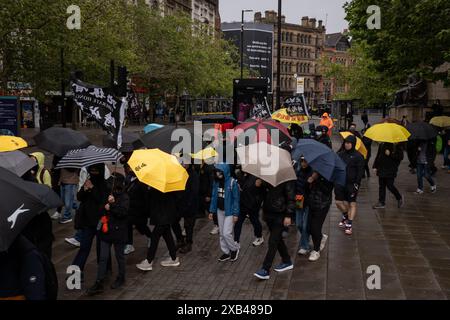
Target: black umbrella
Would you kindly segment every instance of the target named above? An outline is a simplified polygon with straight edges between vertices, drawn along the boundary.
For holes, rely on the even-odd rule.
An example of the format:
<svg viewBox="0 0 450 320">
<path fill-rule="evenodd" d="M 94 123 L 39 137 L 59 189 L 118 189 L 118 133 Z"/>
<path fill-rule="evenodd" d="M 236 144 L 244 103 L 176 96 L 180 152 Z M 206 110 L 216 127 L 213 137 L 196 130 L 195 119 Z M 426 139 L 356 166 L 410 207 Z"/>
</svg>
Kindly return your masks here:
<svg viewBox="0 0 450 320">
<path fill-rule="evenodd" d="M 165 127 L 152 131 L 142 136 L 139 141 L 134 142 L 133 145 L 137 150 L 141 144 L 150 149 L 158 148 L 160 150 L 170 154 L 180 152 L 181 145 L 183 148 L 183 153 L 195 153 L 203 149 L 205 145 L 203 138 L 203 133 L 194 132 L 194 127 L 185 127 L 165 126 Z M 185 139 L 191 140 L 189 142 Z"/>
<path fill-rule="evenodd" d="M 37 165 L 37 163 L 27 155 L 21 151 L 15 150 L 17 151 L 4 152 L 0 152 L 0 167 L 4 168 L 14 173 L 18 176 L 22 176 L 28 171 Z"/>
<path fill-rule="evenodd" d="M 0 206 L 0 252 L 7 250 L 12 243 L 33 217 L 51 208 L 55 208 L 63 205 L 62 201 L 52 189 L 45 185 L 25 181 L 6 169 L 0 167 L 0 193 L 2 196 L 2 202 Z"/>
<path fill-rule="evenodd" d="M 132 152 L 136 149 L 143 147 L 143 144 L 139 144 L 140 139 L 139 141 L 140 136 L 138 133 L 129 132 L 123 133 L 122 138 L 122 145 L 119 151 L 127 153 L 131 153 Z M 113 136 L 109 134 L 108 134 L 103 137 L 103 146 L 105 147 L 112 148 L 116 148 L 116 142 Z M 136 143 L 137 148 L 133 147 L 133 143 Z"/>
<path fill-rule="evenodd" d="M 410 123 L 406 125 L 407 130 L 411 133 L 410 140 L 427 140 L 435 138 L 438 134 L 437 130 L 431 125 L 429 123 L 423 122 L 413 122 L 415 123 Z"/>
<path fill-rule="evenodd" d="M 221 124 L 226 123 L 230 123 L 230 122 L 237 126 L 238 122 L 233 116 L 221 115 L 209 115 L 211 116 L 206 116 L 201 119 L 201 122 L 205 124 L 212 124 L 217 123 Z"/>
<path fill-rule="evenodd" d="M 84 148 L 88 147 L 91 143 L 85 134 L 68 128 L 51 127 L 51 128 L 44 130 L 34 137 L 34 140 L 39 147 L 59 157 L 63 157 L 69 150 Z"/>
</svg>

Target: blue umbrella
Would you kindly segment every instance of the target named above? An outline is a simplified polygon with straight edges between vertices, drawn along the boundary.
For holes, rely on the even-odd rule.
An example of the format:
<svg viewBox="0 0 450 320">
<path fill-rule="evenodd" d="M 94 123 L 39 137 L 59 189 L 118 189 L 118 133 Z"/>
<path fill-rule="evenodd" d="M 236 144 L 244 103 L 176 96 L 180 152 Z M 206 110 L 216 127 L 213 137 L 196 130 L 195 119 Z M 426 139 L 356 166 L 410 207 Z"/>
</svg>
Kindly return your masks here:
<svg viewBox="0 0 450 320">
<path fill-rule="evenodd" d="M 345 187 L 346 177 L 346 165 L 335 152 L 323 144 L 313 139 L 300 139 L 292 153 L 292 160 L 299 161 L 300 157 L 303 156 L 310 166 L 321 175 L 330 182 L 334 182 Z"/>
<path fill-rule="evenodd" d="M 146 134 L 153 131 L 161 128 L 165 126 L 160 124 L 155 123 L 151 123 L 147 125 L 144 128 L 144 130 L 145 134 Z"/>
</svg>

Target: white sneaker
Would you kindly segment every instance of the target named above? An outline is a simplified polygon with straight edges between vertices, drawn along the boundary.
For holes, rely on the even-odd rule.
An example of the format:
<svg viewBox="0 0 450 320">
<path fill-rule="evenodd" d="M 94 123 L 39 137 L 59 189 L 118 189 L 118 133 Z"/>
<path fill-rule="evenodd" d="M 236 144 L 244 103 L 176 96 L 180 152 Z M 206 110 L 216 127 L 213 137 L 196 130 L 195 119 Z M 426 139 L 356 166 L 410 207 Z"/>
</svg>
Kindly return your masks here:
<svg viewBox="0 0 450 320">
<path fill-rule="evenodd" d="M 431 193 L 435 193 L 437 190 L 437 185 L 433 185 L 435 186 L 431 186 Z"/>
<path fill-rule="evenodd" d="M 124 255 L 127 255 L 135 251 L 135 249 L 133 245 L 126 245 L 125 249 L 124 250 Z"/>
<path fill-rule="evenodd" d="M 263 242 L 264 244 L 264 239 L 262 236 L 261 238 L 257 238 L 253 241 L 252 245 L 255 246 L 260 246 Z"/>
<path fill-rule="evenodd" d="M 309 261 L 317 261 L 320 257 L 320 253 L 316 251 L 313 250 L 310 254 L 309 259 Z"/>
<path fill-rule="evenodd" d="M 57 211 L 51 216 L 52 221 L 53 220 L 59 220 L 61 217 L 61 213 Z"/>
<path fill-rule="evenodd" d="M 302 248 L 298 250 L 298 254 L 301 255 L 305 255 L 309 253 L 310 251 Z"/>
<path fill-rule="evenodd" d="M 171 257 L 166 258 L 168 259 L 162 261 L 161 264 L 162 266 L 167 267 L 176 267 L 180 265 L 180 262 L 178 257 L 174 260 L 173 261 Z"/>
<path fill-rule="evenodd" d="M 326 242 L 328 238 L 328 235 L 324 234 L 322 234 L 322 238 L 320 246 L 320 251 L 322 251 L 325 247 Z"/>
<path fill-rule="evenodd" d="M 215 225 L 211 231 L 210 232 L 211 235 L 215 235 L 219 233 L 219 227 Z"/>
<path fill-rule="evenodd" d="M 80 247 L 80 242 L 74 238 L 65 238 L 65 242 L 66 242 L 76 247 Z"/>
<path fill-rule="evenodd" d="M 419 189 L 418 188 L 415 192 L 415 194 L 422 194 L 425 192 L 423 190 Z"/>
<path fill-rule="evenodd" d="M 136 264 L 136 267 L 141 270 L 144 271 L 152 271 L 152 263 L 148 263 L 148 260 L 147 259 L 143 260 L 140 264 Z"/>
</svg>

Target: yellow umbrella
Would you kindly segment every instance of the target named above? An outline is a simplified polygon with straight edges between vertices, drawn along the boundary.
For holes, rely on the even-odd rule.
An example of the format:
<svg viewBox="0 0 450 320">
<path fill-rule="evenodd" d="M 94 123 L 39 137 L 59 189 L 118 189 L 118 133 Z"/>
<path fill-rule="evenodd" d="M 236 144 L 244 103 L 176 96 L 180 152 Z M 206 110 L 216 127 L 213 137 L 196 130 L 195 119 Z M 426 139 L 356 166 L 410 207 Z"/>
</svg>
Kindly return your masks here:
<svg viewBox="0 0 450 320">
<path fill-rule="evenodd" d="M 379 123 L 381 124 L 376 124 L 371 127 L 366 131 L 365 136 L 375 141 L 380 142 L 398 143 L 401 142 L 408 141 L 409 136 L 411 135 L 407 129 L 400 125 L 393 123 Z"/>
<path fill-rule="evenodd" d="M 450 117 L 446 116 L 436 116 L 438 117 L 434 117 L 430 120 L 430 124 L 431 124 L 438 127 L 450 127 Z"/>
<path fill-rule="evenodd" d="M 278 110 L 272 114 L 272 119 L 279 121 L 282 123 L 291 123 L 300 124 L 308 122 L 308 117 L 305 115 L 289 115 L 287 112 L 286 108 L 283 108 Z"/>
<path fill-rule="evenodd" d="M 185 190 L 186 183 L 188 179 L 188 173 L 180 164 L 175 156 L 169 154 L 157 149 L 149 149 L 145 150 L 135 150 L 128 162 L 129 165 L 136 175 L 137 178 L 142 182 L 164 193 L 168 192 Z"/>
<path fill-rule="evenodd" d="M 357 141 L 356 144 L 355 148 L 358 152 L 362 154 L 365 159 L 367 158 L 367 154 L 368 152 L 366 148 L 361 139 L 355 136 Z M 344 139 L 348 137 L 350 135 L 354 135 L 350 132 L 346 131 L 347 132 L 340 132 L 340 134 Z"/>
<path fill-rule="evenodd" d="M 196 159 L 205 160 L 207 159 L 216 157 L 218 154 L 215 149 L 211 147 L 208 147 L 196 153 L 191 153 L 191 158 Z"/>
<path fill-rule="evenodd" d="M 4 152 L 17 150 L 28 146 L 27 142 L 23 139 L 19 137 L 11 136 L 0 136 L 0 152 Z"/>
</svg>

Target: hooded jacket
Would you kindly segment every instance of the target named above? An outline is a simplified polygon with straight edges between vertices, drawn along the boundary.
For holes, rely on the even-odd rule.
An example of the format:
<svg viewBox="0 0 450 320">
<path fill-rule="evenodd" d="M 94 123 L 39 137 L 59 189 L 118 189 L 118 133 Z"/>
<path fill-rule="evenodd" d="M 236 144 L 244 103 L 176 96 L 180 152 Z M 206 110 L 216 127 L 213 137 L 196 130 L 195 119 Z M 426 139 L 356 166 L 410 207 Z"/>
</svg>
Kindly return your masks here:
<svg viewBox="0 0 450 320">
<path fill-rule="evenodd" d="M 50 173 L 44 166 L 45 162 L 45 157 L 43 153 L 41 152 L 35 152 L 30 154 L 32 156 L 37 159 L 38 166 L 38 170 L 36 176 L 36 178 L 39 184 L 44 184 L 52 188 L 52 181 Z"/>
<path fill-rule="evenodd" d="M 250 212 L 259 211 L 259 210 L 264 199 L 265 193 L 265 189 L 262 185 L 257 188 L 255 184 L 258 178 L 250 174 L 246 173 L 242 173 L 238 178 L 238 181 L 241 192 L 240 193 L 240 204 L 242 211 Z"/>
<path fill-rule="evenodd" d="M 295 204 L 296 188 L 295 181 L 287 181 L 275 187 L 271 186 L 268 186 L 266 197 L 264 201 L 263 209 L 265 215 L 283 215 L 284 217 L 288 217 L 293 218 L 296 209 Z"/>
<path fill-rule="evenodd" d="M 321 176 L 310 185 L 310 189 L 309 194 L 306 200 L 306 204 L 312 212 L 323 211 L 328 211 L 331 205 L 332 201 L 332 193 L 334 185 L 330 182 L 325 179 Z"/>
<path fill-rule="evenodd" d="M 182 217 L 191 217 L 195 215 L 198 211 L 199 199 L 199 176 L 197 172 L 191 164 L 187 170 L 189 177 L 187 181 L 185 191 L 180 192 L 180 196 L 178 204 L 179 206 L 179 211 Z"/>
<path fill-rule="evenodd" d="M 403 151 L 400 146 L 389 143 L 382 143 L 379 147 L 378 152 L 373 165 L 373 168 L 377 169 L 377 175 L 382 178 L 395 178 L 397 174 L 399 165 L 403 158 Z M 386 154 L 387 151 L 389 151 L 389 155 Z"/>
<path fill-rule="evenodd" d="M 231 177 L 230 170 L 230 166 L 225 163 L 218 163 L 220 164 L 215 164 L 215 168 L 222 171 L 224 176 L 224 185 L 225 193 L 224 206 L 225 216 L 239 216 L 240 212 L 240 195 L 238 183 L 235 179 Z M 219 183 L 215 178 L 212 186 L 211 199 L 210 210 L 209 208 L 210 213 L 217 214 L 218 199 L 218 195 Z"/>
<path fill-rule="evenodd" d="M 346 164 L 346 185 L 352 185 L 357 184 L 359 188 L 359 186 L 364 172 L 365 165 L 365 161 L 363 157 L 359 152 L 355 150 L 356 142 L 356 137 L 350 134 L 344 141 L 344 145 L 342 149 L 337 153 L 340 157 Z M 348 152 L 345 148 L 345 142 L 349 142 L 352 144 L 352 148 Z"/>
<path fill-rule="evenodd" d="M 148 195 L 148 207 L 150 214 L 150 225 L 171 225 L 177 221 L 178 213 L 177 203 L 180 196 L 180 192 L 170 192 L 164 193 L 154 188 L 150 188 Z"/>
<path fill-rule="evenodd" d="M 127 240 L 128 236 L 128 222 L 127 215 L 129 208 L 130 203 L 128 194 L 126 192 L 114 193 L 115 201 L 113 204 L 110 204 L 110 211 L 103 210 L 109 219 L 108 224 L 108 232 L 104 233 L 100 231 L 100 239 L 107 242 L 116 243 L 120 243 L 125 244 Z"/>
<path fill-rule="evenodd" d="M 333 120 L 329 117 L 328 113 L 324 113 L 322 116 L 320 123 L 320 125 L 324 125 L 325 126 L 329 129 L 327 133 L 330 138 L 332 134 L 332 129 L 334 126 Z"/>
</svg>

